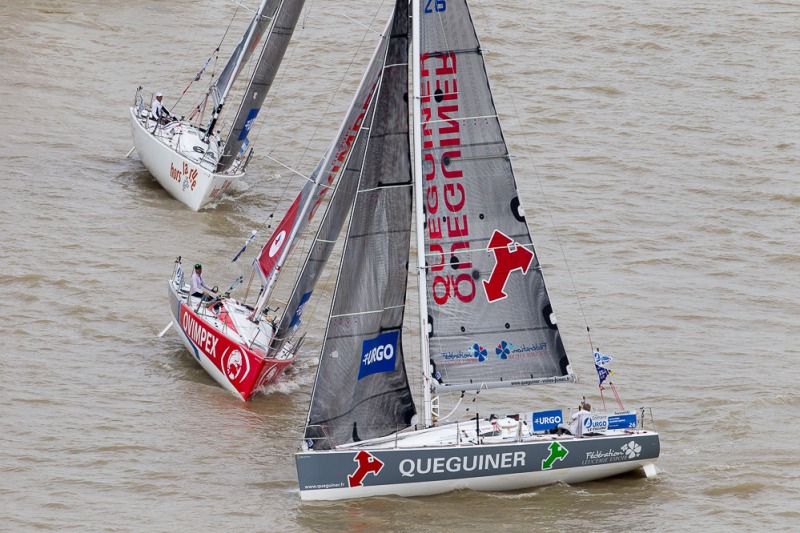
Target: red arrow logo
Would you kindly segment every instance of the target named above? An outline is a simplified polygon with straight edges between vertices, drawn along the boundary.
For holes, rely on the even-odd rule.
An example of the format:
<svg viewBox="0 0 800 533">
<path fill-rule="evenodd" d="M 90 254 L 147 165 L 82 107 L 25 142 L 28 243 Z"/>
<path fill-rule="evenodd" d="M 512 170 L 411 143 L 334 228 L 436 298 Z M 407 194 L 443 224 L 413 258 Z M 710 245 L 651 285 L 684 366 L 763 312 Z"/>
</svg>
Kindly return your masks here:
<svg viewBox="0 0 800 533">
<path fill-rule="evenodd" d="M 504 288 L 511 272 L 522 269 L 523 274 L 527 273 L 528 269 L 534 258 L 533 252 L 515 243 L 507 236 L 498 230 L 495 230 L 490 240 L 488 249 L 494 254 L 496 263 L 488 280 L 482 282 L 489 302 L 493 302 L 507 297 Z"/>
<path fill-rule="evenodd" d="M 352 475 L 348 475 L 349 487 L 355 487 L 362 486 L 362 482 L 366 475 L 370 473 L 377 475 L 385 464 L 370 453 L 362 450 L 357 453 L 354 459 L 358 464 L 358 467 Z"/>
</svg>

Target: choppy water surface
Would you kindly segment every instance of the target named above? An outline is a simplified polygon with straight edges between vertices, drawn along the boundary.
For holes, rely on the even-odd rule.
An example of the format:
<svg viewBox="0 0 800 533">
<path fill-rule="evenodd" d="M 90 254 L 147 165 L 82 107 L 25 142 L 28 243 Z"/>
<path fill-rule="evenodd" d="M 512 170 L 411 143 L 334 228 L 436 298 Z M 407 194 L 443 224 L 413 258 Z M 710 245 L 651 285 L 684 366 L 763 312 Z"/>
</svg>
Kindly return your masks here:
<svg viewBox="0 0 800 533">
<path fill-rule="evenodd" d="M 169 104 L 183 91 L 225 30 L 210 17 L 216 9 L 226 23 L 236 5 L 220 0 L 157 2 L 27 0 L 0 6 L 0 95 L 6 103 L 0 142 L 4 159 L 0 208 L 1 276 L 6 313 L 0 350 L 0 530 L 15 531 L 270 531 L 479 530 L 790 531 L 800 522 L 798 323 L 800 115 L 800 5 L 793 1 L 729 1 L 475 2 L 473 8 L 526 208 L 563 334 L 582 384 L 574 388 L 524 391 L 515 406 L 574 406 L 582 394 L 599 403 L 584 323 L 586 318 L 596 345 L 616 358 L 614 380 L 628 406 L 652 405 L 662 437 L 661 475 L 648 481 L 636 475 L 576 486 L 554 486 L 510 495 L 463 492 L 422 499 L 381 498 L 365 501 L 301 504 L 291 455 L 297 444 L 295 428 L 304 421 L 324 321 L 316 320 L 305 358 L 278 384 L 246 405 L 224 392 L 188 357 L 176 335 L 155 336 L 169 320 L 165 284 L 176 255 L 203 262 L 212 281 L 225 286 L 236 274 L 227 264 L 250 231 L 286 207 L 300 184 L 268 155 L 307 175 L 334 134 L 374 45 L 374 31 L 382 30 L 390 4 L 309 1 L 254 143 L 258 148 L 247 182 L 211 209 L 195 214 L 167 196 L 132 155 L 127 112 L 137 85 L 166 92 Z M 473 407 L 486 412 L 514 396 L 506 391 Z"/>
</svg>

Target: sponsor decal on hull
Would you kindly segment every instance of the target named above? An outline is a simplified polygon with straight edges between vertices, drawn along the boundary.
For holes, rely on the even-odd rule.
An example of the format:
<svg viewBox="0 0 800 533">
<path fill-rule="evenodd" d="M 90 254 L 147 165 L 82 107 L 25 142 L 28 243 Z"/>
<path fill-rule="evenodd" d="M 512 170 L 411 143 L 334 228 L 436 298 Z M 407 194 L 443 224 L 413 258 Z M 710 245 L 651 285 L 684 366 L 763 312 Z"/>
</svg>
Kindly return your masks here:
<svg viewBox="0 0 800 533">
<path fill-rule="evenodd" d="M 242 346 L 226 337 L 197 317 L 185 303 L 180 302 L 180 327 L 195 349 L 195 355 L 199 361 L 201 352 L 221 372 L 234 388 L 246 398 L 251 394 L 262 363 L 262 359 Z"/>
<path fill-rule="evenodd" d="M 198 170 L 195 168 L 190 168 L 187 162 L 183 162 L 182 168 L 176 168 L 171 161 L 170 166 L 169 175 L 173 180 L 182 185 L 182 189 L 185 191 L 188 189 L 194 191 L 197 183 Z"/>
<path fill-rule="evenodd" d="M 380 486 L 492 477 L 516 474 L 534 474 L 538 472 L 563 472 L 563 476 L 569 476 L 569 471 L 583 467 L 632 461 L 630 469 L 636 468 L 639 460 L 659 457 L 658 435 L 653 434 L 641 436 L 608 437 L 561 440 L 546 442 L 487 445 L 467 448 L 461 447 L 429 449 L 381 450 L 349 452 L 306 452 L 297 455 L 298 478 L 301 490 Z M 547 476 L 548 483 L 562 478 L 560 474 Z"/>
</svg>

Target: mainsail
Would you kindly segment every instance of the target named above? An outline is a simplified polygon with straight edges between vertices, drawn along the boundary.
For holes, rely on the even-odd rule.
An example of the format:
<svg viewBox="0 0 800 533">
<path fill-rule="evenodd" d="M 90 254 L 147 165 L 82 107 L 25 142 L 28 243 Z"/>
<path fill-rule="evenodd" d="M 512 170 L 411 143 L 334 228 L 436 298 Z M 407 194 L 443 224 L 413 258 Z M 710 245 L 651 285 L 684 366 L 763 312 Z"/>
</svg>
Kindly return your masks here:
<svg viewBox="0 0 800 533">
<path fill-rule="evenodd" d="M 426 268 L 428 345 L 432 372 L 440 385 L 460 390 L 559 381 L 573 381 L 525 218 L 519 202 L 515 179 L 491 94 L 480 45 L 465 1 L 450 0 L 442 12 L 431 9 L 421 13 L 419 37 L 419 90 L 421 113 L 420 130 L 422 170 L 422 195 L 425 212 L 424 245 Z"/>
<path fill-rule="evenodd" d="M 267 95 L 292 36 L 298 19 L 303 7 L 304 0 L 282 0 L 274 16 L 275 20 L 271 27 L 260 56 L 233 123 L 232 129 L 225 143 L 225 149 L 218 165 L 217 172 L 224 172 L 232 165 L 245 141 Z"/>
<path fill-rule="evenodd" d="M 412 208 L 412 186 L 408 134 L 408 22 L 407 3 L 401 0 L 380 43 L 369 72 L 380 69 L 380 78 L 369 102 L 363 124 L 335 191 L 315 244 L 318 253 L 312 251 L 308 265 L 317 277 L 322 262 L 330 253 L 331 234 L 337 234 L 352 204 L 351 215 L 308 417 L 307 438 L 314 439 L 316 449 L 386 435 L 409 426 L 415 410 L 405 368 L 401 330 L 404 316 Z"/>
<path fill-rule="evenodd" d="M 234 49 L 228 61 L 215 82 L 208 91 L 213 97 L 215 108 L 225 99 L 232 85 L 244 66 L 250 58 L 255 48 L 269 25 L 281 0 L 263 0 L 246 30 Z"/>
</svg>

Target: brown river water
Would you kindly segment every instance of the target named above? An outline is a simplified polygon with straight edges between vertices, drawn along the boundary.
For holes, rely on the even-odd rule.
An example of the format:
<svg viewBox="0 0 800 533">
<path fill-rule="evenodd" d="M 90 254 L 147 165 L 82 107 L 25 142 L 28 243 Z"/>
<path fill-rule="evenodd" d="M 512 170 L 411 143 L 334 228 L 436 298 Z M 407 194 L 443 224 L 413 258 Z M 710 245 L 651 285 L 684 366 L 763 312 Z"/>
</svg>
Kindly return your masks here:
<svg viewBox="0 0 800 533">
<path fill-rule="evenodd" d="M 289 168 L 308 174 L 338 128 L 391 6 L 389 2 L 309 1 L 252 140 L 256 148 L 246 181 L 207 210 L 195 214 L 167 195 L 129 151 L 132 145 L 127 113 L 137 86 L 163 91 L 171 106 L 216 45 L 237 5 L 229 1 L 21 0 L 0 5 L 0 97 L 6 102 L 0 139 L 3 158 L 0 201 L 0 284 L 5 295 L 6 322 L 0 333 L 0 531 L 579 531 L 794 531 L 800 523 L 800 370 L 800 239 L 800 2 L 759 0 L 557 1 L 474 2 L 472 8 L 530 224 L 567 348 L 581 383 L 576 386 L 480 394 L 470 412 L 489 413 L 503 405 L 573 408 L 584 394 L 595 406 L 600 402 L 585 325 L 597 346 L 615 358 L 613 379 L 628 407 L 651 406 L 663 442 L 658 477 L 627 476 L 574 486 L 560 485 L 513 493 L 458 492 L 426 498 L 301 503 L 293 458 L 310 395 L 327 307 L 322 301 L 304 314 L 312 329 L 301 360 L 277 383 L 245 404 L 222 390 L 188 355 L 174 332 L 156 337 L 170 319 L 165 287 L 176 255 L 204 263 L 207 279 L 223 287 L 241 272 L 229 262 L 249 233 L 286 209 L 301 183 Z M 176 110 L 185 114 L 197 98 L 194 86 Z M 335 277 L 331 272 L 322 286 L 330 294 Z"/>
</svg>

